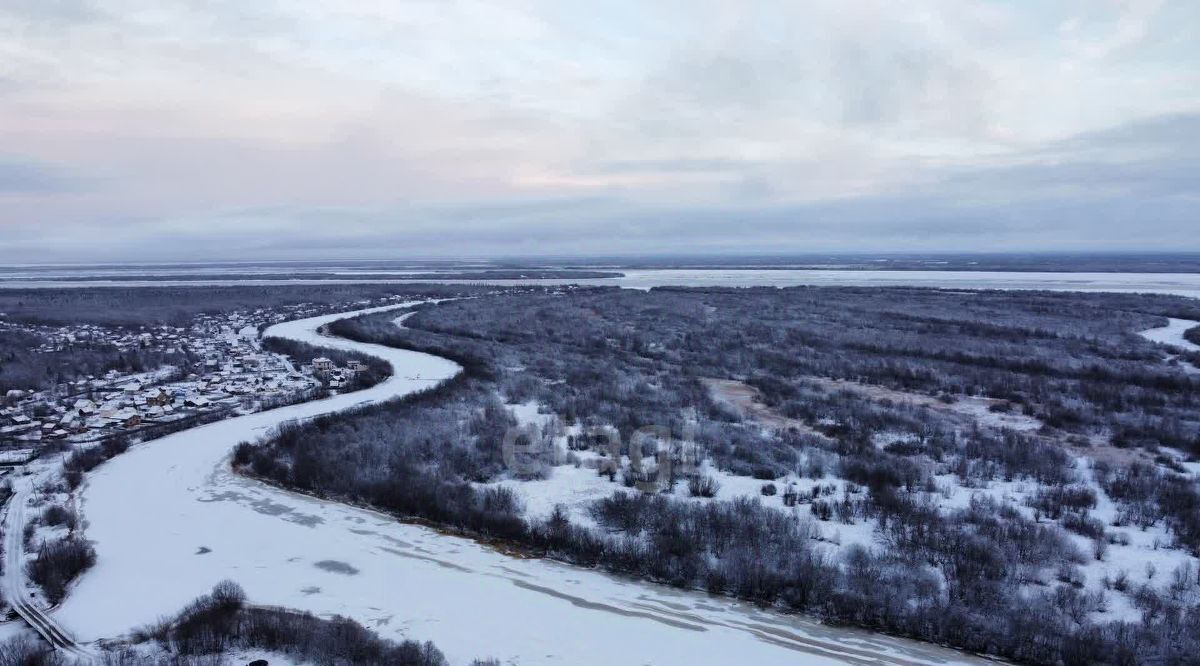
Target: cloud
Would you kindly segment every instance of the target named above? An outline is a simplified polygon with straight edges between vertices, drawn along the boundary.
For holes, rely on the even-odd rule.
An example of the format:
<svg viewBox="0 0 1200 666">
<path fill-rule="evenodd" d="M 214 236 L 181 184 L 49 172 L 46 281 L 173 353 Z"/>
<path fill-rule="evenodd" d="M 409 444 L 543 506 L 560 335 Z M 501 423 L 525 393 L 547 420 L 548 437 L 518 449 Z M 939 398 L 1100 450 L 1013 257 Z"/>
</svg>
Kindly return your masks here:
<svg viewBox="0 0 1200 666">
<path fill-rule="evenodd" d="M 69 24 L 85 23 L 100 20 L 107 16 L 93 0 L 6 0 L 0 11 L 0 15 L 13 20 L 20 20 L 29 22 L 52 23 L 59 26 Z"/>
<path fill-rule="evenodd" d="M 36 161 L 0 156 L 0 195 L 32 195 L 63 194 L 79 191 L 83 182 L 64 169 Z"/>
<path fill-rule="evenodd" d="M 731 0 L 589 3 L 582 0 L 432 3 L 425 0 L 263 3 L 123 0 L 18 1 L 0 6 L 0 146 L 17 157 L 0 163 L 0 196 L 7 198 L 0 233 L 0 262 L 33 249 L 50 258 L 317 254 L 323 252 L 476 254 L 590 249 L 606 252 L 697 248 L 743 250 L 943 245 L 955 249 L 1046 244 L 1159 242 L 1164 247 L 1200 247 L 1182 231 L 1197 195 L 1200 119 L 1200 52 L 1187 32 L 1200 18 L 1200 5 L 1183 1 L 1022 6 L 973 0 L 738 2 Z"/>
</svg>

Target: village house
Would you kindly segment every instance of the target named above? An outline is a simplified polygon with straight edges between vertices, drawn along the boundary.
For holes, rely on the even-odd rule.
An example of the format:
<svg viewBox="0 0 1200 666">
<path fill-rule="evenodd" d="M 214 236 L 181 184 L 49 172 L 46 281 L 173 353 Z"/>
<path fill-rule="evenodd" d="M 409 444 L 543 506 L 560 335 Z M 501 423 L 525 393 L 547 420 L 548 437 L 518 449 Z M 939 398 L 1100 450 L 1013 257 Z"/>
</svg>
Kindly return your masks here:
<svg viewBox="0 0 1200 666">
<path fill-rule="evenodd" d="M 0 439 L 32 442 L 52 439 L 92 437 L 116 429 L 133 429 L 155 422 L 185 418 L 191 411 L 247 407 L 251 396 L 265 397 L 313 389 L 320 384 L 314 375 L 338 388 L 344 387 L 355 373 L 367 369 L 365 363 L 353 362 L 343 369 L 326 356 L 314 360 L 299 371 L 294 362 L 279 354 L 262 350 L 257 333 L 265 325 L 308 313 L 314 306 L 306 305 L 291 309 L 291 315 L 260 309 L 252 317 L 202 315 L 188 328 L 158 327 L 129 332 L 91 325 L 37 331 L 46 341 L 43 352 L 66 348 L 80 341 L 102 341 L 121 349 L 139 347 L 175 352 L 181 349 L 199 359 L 197 363 L 136 373 L 108 369 L 101 376 L 91 375 L 36 391 L 15 391 L 0 394 L 8 406 L 0 407 Z"/>
<path fill-rule="evenodd" d="M 113 418 L 119 424 L 127 428 L 135 427 L 141 424 L 141 418 L 138 412 L 133 409 L 125 409 L 116 413 Z"/>
<path fill-rule="evenodd" d="M 146 398 L 146 404 L 150 406 L 160 406 L 168 405 L 172 399 L 172 395 L 165 390 L 160 388 L 156 393 L 152 393 L 149 397 Z"/>
<path fill-rule="evenodd" d="M 97 409 L 97 405 L 91 399 L 81 399 L 74 402 L 72 409 L 82 417 L 90 416 L 96 413 Z"/>
<path fill-rule="evenodd" d="M 29 416 L 21 413 L 10 415 L 10 420 L 12 425 L 20 427 L 31 427 L 33 423 Z"/>
</svg>

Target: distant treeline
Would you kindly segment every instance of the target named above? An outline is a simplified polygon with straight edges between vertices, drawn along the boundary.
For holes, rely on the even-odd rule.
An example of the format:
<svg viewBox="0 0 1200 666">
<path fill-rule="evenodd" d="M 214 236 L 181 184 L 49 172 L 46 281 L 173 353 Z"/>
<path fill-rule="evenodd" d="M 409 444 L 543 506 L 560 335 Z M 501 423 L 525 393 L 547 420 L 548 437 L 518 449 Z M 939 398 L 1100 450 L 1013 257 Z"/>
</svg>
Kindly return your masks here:
<svg viewBox="0 0 1200 666">
<path fill-rule="evenodd" d="M 111 326 L 140 326 L 157 324 L 185 326 L 198 314 L 216 314 L 237 310 L 269 309 L 300 304 L 338 306 L 395 295 L 440 298 L 479 292 L 482 288 L 460 285 L 364 285 L 360 284 L 298 285 L 282 285 L 256 286 L 117 287 L 0 289 L 0 314 L 12 321 L 58 325 L 87 323 Z"/>
<path fill-rule="evenodd" d="M 65 382 L 75 381 L 90 376 L 101 376 L 110 370 L 116 370 L 124 374 L 150 371 L 165 365 L 185 367 L 196 361 L 196 357 L 185 350 L 166 352 L 137 348 L 120 349 L 113 345 L 102 341 L 78 341 L 59 350 L 34 351 L 46 341 L 36 334 L 13 330 L 0 331 L 0 398 L 9 390 L 41 390 Z"/>
<path fill-rule="evenodd" d="M 551 269 L 515 269 L 469 270 L 437 272 L 357 272 L 243 273 L 148 274 L 127 273 L 112 275 L 88 275 L 64 277 L 57 275 L 9 278 L 0 277 L 0 282 L 8 279 L 25 282 L 49 281 L 93 282 L 218 281 L 251 280 L 260 281 L 330 280 L 346 283 L 356 280 L 375 280 L 382 279 L 418 282 L 423 281 L 437 282 L 448 280 L 464 281 L 481 280 L 557 280 L 615 278 L 623 277 L 624 273 L 608 271 Z"/>
<path fill-rule="evenodd" d="M 814 254 L 766 255 L 750 257 L 711 256 L 628 259 L 609 258 L 576 263 L 581 266 L 661 269 L 666 268 L 713 268 L 727 270 L 741 268 L 767 269 L 886 270 L 947 271 L 1145 273 L 1200 273 L 1200 253 L 1027 253 L 913 254 L 886 253 L 882 254 Z"/>
</svg>

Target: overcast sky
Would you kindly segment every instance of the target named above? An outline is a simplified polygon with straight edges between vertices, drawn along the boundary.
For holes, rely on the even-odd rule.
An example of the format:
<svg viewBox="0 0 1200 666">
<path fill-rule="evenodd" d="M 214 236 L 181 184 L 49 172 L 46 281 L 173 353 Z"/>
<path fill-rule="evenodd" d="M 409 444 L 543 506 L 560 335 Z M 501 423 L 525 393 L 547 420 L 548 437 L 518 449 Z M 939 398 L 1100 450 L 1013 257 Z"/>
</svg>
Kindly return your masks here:
<svg viewBox="0 0 1200 666">
<path fill-rule="evenodd" d="M 653 253 L 993 250 L 1198 250 L 1200 244 L 1200 1 L 1167 1 L 753 0 L 285 0 L 0 0 L 0 262 Z"/>
</svg>

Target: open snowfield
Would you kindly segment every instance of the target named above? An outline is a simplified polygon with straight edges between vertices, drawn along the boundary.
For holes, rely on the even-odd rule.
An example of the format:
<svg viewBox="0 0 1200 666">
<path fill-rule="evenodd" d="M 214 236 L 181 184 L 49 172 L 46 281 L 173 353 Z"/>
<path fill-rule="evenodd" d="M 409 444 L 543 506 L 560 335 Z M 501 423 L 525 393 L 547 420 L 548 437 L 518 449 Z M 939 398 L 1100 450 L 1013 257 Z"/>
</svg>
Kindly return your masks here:
<svg viewBox="0 0 1200 666">
<path fill-rule="evenodd" d="M 387 637 L 435 641 L 455 664 L 486 655 L 521 664 L 776 664 L 887 663 L 912 664 L 983 663 L 970 656 L 932 646 L 854 630 L 827 628 L 806 619 L 767 612 L 727 599 L 609 577 L 601 573 L 541 560 L 513 559 L 469 540 L 398 522 L 372 511 L 300 496 L 231 474 L 227 458 L 238 441 L 256 438 L 281 421 L 320 414 L 416 391 L 454 375 L 457 365 L 434 356 L 320 336 L 315 329 L 344 313 L 276 325 L 267 334 L 376 355 L 388 360 L 396 370 L 390 379 L 364 391 L 218 422 L 139 445 L 92 472 L 81 494 L 82 512 L 100 558 L 96 567 L 83 576 L 54 617 L 83 641 L 114 637 L 175 612 L 224 577 L 243 584 L 251 601 L 355 618 Z"/>
</svg>

